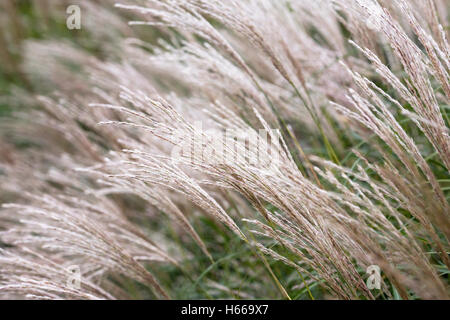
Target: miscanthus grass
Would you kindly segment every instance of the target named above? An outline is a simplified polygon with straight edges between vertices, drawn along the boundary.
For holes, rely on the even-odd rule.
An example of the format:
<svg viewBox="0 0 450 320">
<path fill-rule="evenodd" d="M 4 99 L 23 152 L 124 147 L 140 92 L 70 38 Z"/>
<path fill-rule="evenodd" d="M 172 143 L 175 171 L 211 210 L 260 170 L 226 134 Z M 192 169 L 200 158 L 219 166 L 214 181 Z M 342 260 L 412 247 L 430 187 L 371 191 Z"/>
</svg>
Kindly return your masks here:
<svg viewBox="0 0 450 320">
<path fill-rule="evenodd" d="M 0 298 L 61 299 L 220 299 L 449 299 L 450 175 L 449 101 L 450 83 L 449 9 L 446 0 L 135 0 L 82 2 L 82 30 L 68 31 L 60 24 L 71 1 L 2 1 L 0 43 L 1 75 L 0 160 Z M 374 287 L 366 270 L 380 269 L 379 288 Z"/>
</svg>

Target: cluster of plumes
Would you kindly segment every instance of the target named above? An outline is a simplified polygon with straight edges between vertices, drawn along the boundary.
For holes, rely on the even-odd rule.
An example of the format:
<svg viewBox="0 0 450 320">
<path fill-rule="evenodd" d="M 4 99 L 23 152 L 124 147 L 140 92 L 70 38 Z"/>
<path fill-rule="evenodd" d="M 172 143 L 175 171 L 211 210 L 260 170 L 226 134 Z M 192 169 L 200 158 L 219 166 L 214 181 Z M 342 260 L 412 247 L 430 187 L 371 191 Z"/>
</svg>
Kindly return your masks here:
<svg viewBox="0 0 450 320">
<path fill-rule="evenodd" d="M 111 58 L 102 60 L 67 43 L 25 42 L 24 72 L 45 88 L 57 89 L 52 95 L 25 100 L 37 107 L 1 124 L 0 201 L 4 203 L 0 212 L 0 239 L 7 247 L 0 252 L 0 293 L 2 297 L 110 299 L 128 297 L 117 283 L 122 276 L 149 286 L 160 299 L 170 296 L 146 266 L 163 263 L 179 266 L 178 258 L 168 253 L 175 244 L 165 238 L 157 245 L 143 227 L 133 221 L 163 212 L 211 258 L 208 248 L 181 208 L 194 207 L 229 228 L 238 237 L 272 259 L 279 260 L 299 271 L 299 286 L 316 281 L 332 296 L 343 299 L 376 298 L 376 292 L 367 288 L 365 270 L 370 265 L 379 265 L 384 275 L 382 293 L 390 298 L 395 291 L 403 298 L 449 298 L 449 287 L 439 270 L 449 269 L 450 207 L 442 188 L 426 158 L 431 154 L 450 170 L 450 137 L 444 118 L 450 97 L 450 48 L 442 21 L 448 21 L 445 1 L 367 0 L 226 0 L 132 0 L 109 9 L 106 1 L 83 8 L 98 21 L 109 21 L 107 26 L 85 25 L 96 41 L 104 41 Z M 238 140 L 228 151 L 236 161 L 223 163 L 219 153 L 172 156 L 180 137 L 194 137 L 208 143 L 230 129 L 256 136 L 260 129 L 280 128 L 279 134 L 273 134 L 262 153 L 248 146 L 253 142 Z M 354 164 L 351 168 L 341 161 L 346 152 L 333 126 L 360 135 L 371 151 L 378 153 L 378 161 L 353 149 Z M 155 45 L 141 40 L 118 13 L 131 15 L 135 25 L 156 29 L 161 38 Z M 82 271 L 81 288 L 66 287 L 66 266 L 78 265 Z M 122 200 L 130 194 L 146 204 L 149 212 L 140 212 Z M 399 114 L 415 124 L 420 141 L 406 131 L 398 119 Z M 37 146 L 20 151 L 9 142 L 23 139 Z M 328 151 L 316 156 L 313 150 L 318 143 Z M 103 38 L 101 28 L 110 28 L 113 38 Z M 193 124 L 201 120 L 203 131 Z"/>
</svg>

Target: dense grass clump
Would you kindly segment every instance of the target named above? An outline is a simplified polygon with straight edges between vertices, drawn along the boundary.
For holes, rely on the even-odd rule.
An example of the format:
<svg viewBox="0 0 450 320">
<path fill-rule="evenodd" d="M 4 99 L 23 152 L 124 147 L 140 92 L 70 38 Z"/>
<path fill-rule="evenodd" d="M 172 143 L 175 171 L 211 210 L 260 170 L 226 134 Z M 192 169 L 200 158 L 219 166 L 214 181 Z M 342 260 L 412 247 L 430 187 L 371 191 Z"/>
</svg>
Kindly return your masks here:
<svg viewBox="0 0 450 320">
<path fill-rule="evenodd" d="M 448 278 L 450 262 L 450 153 L 449 120 L 450 82 L 449 9 L 445 0 L 167 0 L 82 1 L 80 31 L 66 28 L 67 8 L 72 1 L 30 0 L 9 0 L 0 4 L 0 261 L 0 298 L 67 299 L 448 299 L 450 295 Z M 373 287 L 367 270 L 380 269 L 380 287 Z"/>
</svg>

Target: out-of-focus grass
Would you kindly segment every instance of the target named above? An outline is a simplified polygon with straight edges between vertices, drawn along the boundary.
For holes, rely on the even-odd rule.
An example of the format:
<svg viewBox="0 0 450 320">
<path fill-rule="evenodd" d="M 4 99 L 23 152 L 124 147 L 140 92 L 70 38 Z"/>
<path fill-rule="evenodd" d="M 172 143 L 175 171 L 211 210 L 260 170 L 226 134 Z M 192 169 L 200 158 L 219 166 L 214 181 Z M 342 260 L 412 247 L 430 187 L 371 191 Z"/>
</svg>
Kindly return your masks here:
<svg viewBox="0 0 450 320">
<path fill-rule="evenodd" d="M 75 41 L 77 36 L 74 32 L 69 32 L 65 25 L 65 16 L 64 11 L 59 12 L 51 16 L 42 12 L 44 5 L 40 8 L 36 7 L 37 1 L 23 0 L 9 0 L 1 2 L 0 7 L 2 14 L 1 19 L 2 26 L 0 30 L 0 59 L 2 60 L 0 64 L 0 99 L 0 116 L 8 115 L 13 109 L 6 98 L 13 92 L 14 88 L 20 88 L 32 93 L 33 87 L 21 67 L 23 51 L 23 42 L 29 39 L 68 39 Z M 41 3 L 48 2 L 46 0 Z"/>
<path fill-rule="evenodd" d="M 180 262 L 187 269 L 183 269 L 173 266 L 153 266 L 152 271 L 175 299 L 187 299 L 272 298 L 277 299 L 282 297 L 267 269 L 253 249 L 209 217 L 195 217 L 191 222 L 206 243 L 215 245 L 209 248 L 215 262 L 210 261 L 193 241 L 181 236 L 179 230 L 175 230 L 168 218 L 146 223 L 142 226 L 150 233 L 152 229 L 157 230 L 184 248 Z M 29 107 L 10 102 L 15 90 L 20 90 L 26 94 L 42 94 L 42 84 L 30 78 L 22 69 L 24 42 L 30 40 L 48 40 L 69 42 L 101 59 L 103 54 L 102 45 L 94 40 L 88 30 L 67 30 L 65 6 L 52 6 L 52 12 L 42 12 L 46 7 L 37 1 L 25 0 L 9 0 L 0 4 L 5 14 L 3 21 L 4 26 L 0 31 L 0 41 L 4 44 L 0 50 L 0 117 L 9 117 L 13 111 L 22 111 Z M 291 297 L 297 299 L 310 299 L 305 288 L 297 288 L 293 286 L 299 276 L 293 270 L 282 263 L 268 259 L 270 268 Z M 134 281 L 127 279 L 119 279 L 119 285 L 133 298 L 154 298 L 150 289 Z M 147 41 L 152 42 L 163 36 L 150 28 L 137 29 L 138 34 Z M 322 296 L 321 289 L 312 283 L 311 290 L 314 296 L 318 297 Z"/>
</svg>

